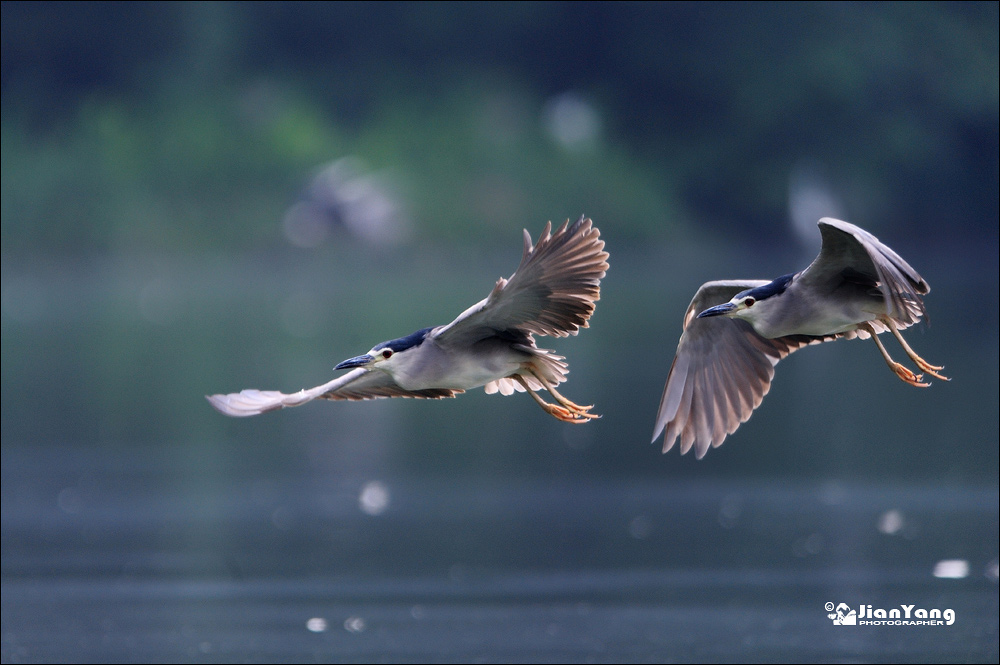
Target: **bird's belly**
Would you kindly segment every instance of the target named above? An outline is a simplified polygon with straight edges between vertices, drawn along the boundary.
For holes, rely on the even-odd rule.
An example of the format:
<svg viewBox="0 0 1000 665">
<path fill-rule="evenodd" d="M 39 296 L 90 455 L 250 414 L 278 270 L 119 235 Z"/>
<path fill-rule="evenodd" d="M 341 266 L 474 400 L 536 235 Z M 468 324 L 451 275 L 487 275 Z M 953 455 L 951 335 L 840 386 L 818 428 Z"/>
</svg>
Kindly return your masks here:
<svg viewBox="0 0 1000 665">
<path fill-rule="evenodd" d="M 469 390 L 515 373 L 529 356 L 510 351 L 509 344 L 506 352 L 494 353 L 457 353 L 438 350 L 438 358 L 424 366 L 419 372 L 396 371 L 394 378 L 399 385 L 408 390 L 416 390 L 436 388 L 442 389 Z"/>
<path fill-rule="evenodd" d="M 766 338 L 771 339 L 793 335 L 800 335 L 821 337 L 856 330 L 863 321 L 855 322 L 840 323 L 828 325 L 808 325 L 779 328 L 768 328 L 763 331 L 757 330 L 758 334 Z"/>
<path fill-rule="evenodd" d="M 862 303 L 852 303 L 839 307 L 825 307 L 820 311 L 800 310 L 801 315 L 794 317 L 785 316 L 779 321 L 759 320 L 752 323 L 756 332 L 766 338 L 772 339 L 792 335 L 823 336 L 856 330 L 860 324 L 878 318 L 885 308 L 881 300 Z"/>
<path fill-rule="evenodd" d="M 440 387 L 465 390 L 481 387 L 492 381 L 511 375 L 519 368 L 519 364 L 509 364 L 505 363 L 498 366 L 466 368 L 461 372 L 452 374 L 447 380 L 442 382 L 447 384 Z"/>
</svg>

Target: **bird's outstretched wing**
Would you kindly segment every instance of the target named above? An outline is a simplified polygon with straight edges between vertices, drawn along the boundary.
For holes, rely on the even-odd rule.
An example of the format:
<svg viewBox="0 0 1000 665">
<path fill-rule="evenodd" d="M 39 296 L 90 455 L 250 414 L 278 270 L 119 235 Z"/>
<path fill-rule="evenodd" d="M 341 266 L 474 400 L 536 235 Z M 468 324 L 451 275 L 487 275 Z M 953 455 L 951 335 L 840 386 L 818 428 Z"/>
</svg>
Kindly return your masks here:
<svg viewBox="0 0 1000 665">
<path fill-rule="evenodd" d="M 838 336 L 817 337 L 797 335 L 768 339 L 758 335 L 750 324 L 743 320 L 726 317 L 697 318 L 698 314 L 709 307 L 728 301 L 739 292 L 767 284 L 767 280 L 728 280 L 708 282 L 700 287 L 685 313 L 683 330 L 658 409 L 653 442 L 665 431 L 663 453 L 669 451 L 679 436 L 681 455 L 694 447 L 697 459 L 703 457 L 709 448 L 718 446 L 751 416 L 769 390 L 775 366 L 780 360 L 801 347 L 833 339 Z"/>
<path fill-rule="evenodd" d="M 880 291 L 884 299 L 887 315 L 895 321 L 898 328 L 905 328 L 916 323 L 927 313 L 921 296 L 928 294 L 930 287 L 916 271 L 894 251 L 868 232 L 850 223 L 831 218 L 822 218 L 818 223 L 822 237 L 822 245 L 819 255 L 797 278 L 800 287 L 815 288 L 820 292 L 827 292 L 844 280 L 867 282 Z"/>
<path fill-rule="evenodd" d="M 570 227 L 568 221 L 553 234 L 549 221 L 536 246 L 532 244 L 530 233 L 524 230 L 524 249 L 520 265 L 509 279 L 500 278 L 488 297 L 469 308 L 450 323 L 432 331 L 431 336 L 442 346 L 469 344 L 504 331 L 518 330 L 519 335 L 535 334 L 559 337 L 576 334 L 581 327 L 588 327 L 588 321 L 600 296 L 600 280 L 606 275 L 608 253 L 603 250 L 604 242 L 590 219 L 582 217 Z"/>
<path fill-rule="evenodd" d="M 429 389 L 412 391 L 401 388 L 386 372 L 359 367 L 320 386 L 289 394 L 273 391 L 262 391 L 250 388 L 237 393 L 206 396 L 211 405 L 223 414 L 236 417 L 245 417 L 283 408 L 299 406 L 318 398 L 334 400 L 363 400 L 388 397 L 426 398 L 431 399 L 452 397 L 463 391 L 448 389 Z"/>
</svg>

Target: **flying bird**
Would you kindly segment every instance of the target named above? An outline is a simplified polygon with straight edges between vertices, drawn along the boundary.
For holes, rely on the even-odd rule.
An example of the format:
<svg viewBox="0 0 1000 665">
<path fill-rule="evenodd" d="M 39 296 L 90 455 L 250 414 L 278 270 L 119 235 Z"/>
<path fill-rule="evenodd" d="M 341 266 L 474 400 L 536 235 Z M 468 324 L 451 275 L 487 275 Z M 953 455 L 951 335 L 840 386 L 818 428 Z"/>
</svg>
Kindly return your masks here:
<svg viewBox="0 0 1000 665">
<path fill-rule="evenodd" d="M 929 387 L 922 374 L 916 374 L 891 358 L 877 335 L 889 331 L 920 370 L 936 378 L 950 380 L 938 373 L 943 367 L 932 365 L 915 353 L 899 332 L 927 316 L 922 298 L 931 288 L 905 260 L 870 233 L 848 222 L 825 217 L 818 222 L 823 244 L 818 256 L 805 270 L 772 280 L 735 280 L 706 282 L 698 289 L 684 316 L 683 330 L 657 412 L 653 442 L 664 432 L 663 453 L 669 451 L 679 437 L 681 455 L 694 447 L 697 459 L 703 457 L 710 447 L 717 447 L 744 422 L 748 420 L 770 388 L 776 363 L 803 346 L 839 339 L 872 338 L 889 367 L 902 381 L 917 387 Z"/>
<path fill-rule="evenodd" d="M 341 362 L 334 369 L 350 371 L 322 385 L 290 394 L 249 389 L 237 393 L 206 396 L 213 407 L 228 416 L 243 417 L 304 404 L 318 398 L 333 400 L 361 400 L 391 397 L 443 399 L 483 385 L 487 394 L 526 392 L 548 413 L 561 421 L 583 423 L 600 416 L 562 396 L 555 386 L 565 381 L 569 370 L 564 357 L 537 347 L 533 335 L 565 337 L 586 328 L 600 296 L 600 282 L 608 268 L 604 242 L 590 219 L 582 217 L 571 226 L 568 220 L 553 234 L 550 221 L 535 245 L 526 229 L 521 263 L 510 279 L 500 278 L 486 298 L 470 307 L 449 324 L 421 329 L 411 334 L 374 345 L 367 353 Z M 557 403 L 548 403 L 537 393 L 545 389 Z"/>
</svg>

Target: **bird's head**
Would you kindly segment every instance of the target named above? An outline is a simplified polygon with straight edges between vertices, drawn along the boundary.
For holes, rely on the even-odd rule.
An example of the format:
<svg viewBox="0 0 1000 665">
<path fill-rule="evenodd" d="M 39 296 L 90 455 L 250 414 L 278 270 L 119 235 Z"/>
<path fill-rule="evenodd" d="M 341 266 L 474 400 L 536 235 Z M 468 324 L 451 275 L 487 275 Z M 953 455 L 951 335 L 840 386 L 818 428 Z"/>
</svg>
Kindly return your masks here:
<svg viewBox="0 0 1000 665">
<path fill-rule="evenodd" d="M 348 359 L 338 364 L 334 369 L 337 370 L 364 367 L 370 369 L 380 369 L 391 374 L 393 365 L 399 362 L 402 355 L 420 346 L 432 328 L 424 328 L 404 337 L 382 342 L 374 346 L 368 353 Z"/>
<path fill-rule="evenodd" d="M 778 301 L 778 296 L 782 295 L 792 281 L 794 274 L 789 274 L 778 278 L 767 284 L 739 292 L 728 302 L 707 309 L 698 314 L 697 318 L 704 318 L 716 316 L 726 316 L 730 318 L 741 318 L 752 322 L 756 318 L 763 312 Z"/>
</svg>

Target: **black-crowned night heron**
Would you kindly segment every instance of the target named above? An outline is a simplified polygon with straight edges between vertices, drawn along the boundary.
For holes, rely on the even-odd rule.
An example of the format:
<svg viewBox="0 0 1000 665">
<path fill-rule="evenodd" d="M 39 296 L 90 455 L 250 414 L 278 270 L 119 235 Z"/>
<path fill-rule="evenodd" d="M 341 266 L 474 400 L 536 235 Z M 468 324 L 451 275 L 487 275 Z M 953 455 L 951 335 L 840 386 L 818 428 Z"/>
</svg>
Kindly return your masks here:
<svg viewBox="0 0 1000 665">
<path fill-rule="evenodd" d="M 653 441 L 665 430 L 663 453 L 671 449 L 679 436 L 681 455 L 694 447 L 698 458 L 721 443 L 750 417 L 768 392 L 776 364 L 792 352 L 807 345 L 838 339 L 873 338 L 888 366 L 903 381 L 913 386 L 928 387 L 923 378 L 892 359 L 876 335 L 889 330 L 918 368 L 939 379 L 949 380 L 937 373 L 944 368 L 927 363 L 910 348 L 899 332 L 927 315 L 921 296 L 929 293 L 929 286 L 904 259 L 869 233 L 851 223 L 824 217 L 818 224 L 823 238 L 820 254 L 805 270 L 769 281 L 759 280 L 712 281 L 701 285 L 684 315 L 683 330 L 658 410 Z"/>
<path fill-rule="evenodd" d="M 588 412 L 593 406 L 579 406 L 561 395 L 554 387 L 566 380 L 569 369 L 563 357 L 536 347 L 533 334 L 565 338 L 586 327 L 600 295 L 600 280 L 606 275 L 608 256 L 599 232 L 590 219 L 582 217 L 573 226 L 568 221 L 553 234 L 548 223 L 536 246 L 525 229 L 523 254 L 519 267 L 509 279 L 500 278 L 488 297 L 469 308 L 447 325 L 421 329 L 407 336 L 377 344 L 365 354 L 340 362 L 335 369 L 352 371 L 318 387 L 289 394 L 274 391 L 244 390 L 239 393 L 207 396 L 210 403 L 225 415 L 241 417 L 304 404 L 318 398 L 333 400 L 361 400 L 386 397 L 445 398 L 483 385 L 487 394 L 499 393 L 506 395 L 526 390 L 546 412 L 565 422 L 581 423 L 600 416 Z M 546 403 L 536 392 L 545 388 L 559 404 Z"/>
</svg>

